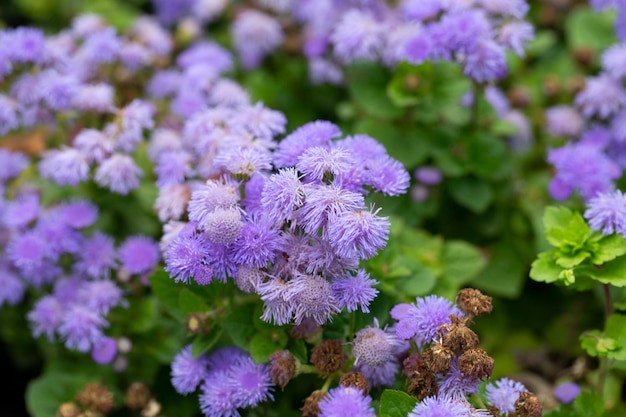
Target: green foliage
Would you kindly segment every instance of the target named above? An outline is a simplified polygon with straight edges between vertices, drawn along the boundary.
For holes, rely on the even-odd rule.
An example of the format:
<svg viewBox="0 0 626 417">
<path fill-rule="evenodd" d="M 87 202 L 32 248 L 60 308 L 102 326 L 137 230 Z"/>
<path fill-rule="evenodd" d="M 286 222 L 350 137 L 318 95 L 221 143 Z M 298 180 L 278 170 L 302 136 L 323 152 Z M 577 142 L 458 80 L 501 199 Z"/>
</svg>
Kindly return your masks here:
<svg viewBox="0 0 626 417">
<path fill-rule="evenodd" d="M 379 413 L 379 417 L 404 417 L 413 410 L 417 402 L 416 398 L 409 395 L 402 391 L 388 389 L 383 391 L 381 395 Z"/>
</svg>

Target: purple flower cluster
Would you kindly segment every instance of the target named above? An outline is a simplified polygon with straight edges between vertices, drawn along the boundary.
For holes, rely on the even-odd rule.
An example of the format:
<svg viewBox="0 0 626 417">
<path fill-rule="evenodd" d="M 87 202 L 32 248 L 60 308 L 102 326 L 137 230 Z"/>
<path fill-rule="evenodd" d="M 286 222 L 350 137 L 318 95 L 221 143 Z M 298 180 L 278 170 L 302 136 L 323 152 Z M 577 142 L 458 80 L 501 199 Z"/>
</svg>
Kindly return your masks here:
<svg viewBox="0 0 626 417">
<path fill-rule="evenodd" d="M 176 391 L 182 395 L 186 395 L 194 392 L 200 387 L 199 400 L 200 408 L 205 417 L 216 417 L 239 416 L 239 409 L 257 406 L 261 403 L 273 400 L 273 388 L 268 365 L 255 363 L 249 355 L 241 349 L 229 346 L 220 348 L 210 354 L 203 354 L 196 358 L 192 356 L 191 345 L 187 345 L 176 355 L 171 365 L 171 382 Z"/>
<path fill-rule="evenodd" d="M 170 135 L 168 145 L 188 154 L 194 172 L 218 177 L 200 183 L 187 181 L 190 194 L 187 206 L 189 222 L 165 249 L 166 269 L 175 280 L 187 283 L 192 279 L 203 285 L 215 280 L 224 281 L 230 276 L 243 291 L 258 293 L 265 304 L 263 319 L 280 324 L 312 318 L 321 325 L 342 309 L 368 311 L 368 306 L 377 293 L 373 287 L 377 282 L 358 267 L 360 260 L 370 258 L 386 245 L 390 225 L 387 218 L 379 215 L 380 209 L 365 205 L 364 195 L 373 191 L 395 196 L 406 191 L 410 178 L 400 163 L 388 156 L 384 148 L 370 136 L 357 135 L 339 139 L 341 132 L 337 126 L 327 121 L 316 121 L 301 126 L 276 144 L 273 138 L 284 131 L 285 116 L 258 104 L 234 109 L 218 107 L 195 113 L 184 125 L 180 136 Z M 184 213 L 177 212 L 172 221 L 181 220 Z M 161 218 L 172 210 L 161 209 Z"/>
</svg>

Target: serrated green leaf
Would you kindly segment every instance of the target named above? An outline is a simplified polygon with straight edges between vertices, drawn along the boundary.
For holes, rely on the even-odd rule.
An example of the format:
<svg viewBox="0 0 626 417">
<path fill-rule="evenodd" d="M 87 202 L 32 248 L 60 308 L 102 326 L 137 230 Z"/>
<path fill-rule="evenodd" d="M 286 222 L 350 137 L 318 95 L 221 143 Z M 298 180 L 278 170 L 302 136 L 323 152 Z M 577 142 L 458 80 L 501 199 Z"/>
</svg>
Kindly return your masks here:
<svg viewBox="0 0 626 417">
<path fill-rule="evenodd" d="M 210 348 L 218 341 L 221 336 L 223 329 L 221 325 L 217 324 L 211 328 L 208 334 L 197 335 L 194 339 L 192 343 L 192 356 L 196 358 L 209 351 Z"/>
<path fill-rule="evenodd" d="M 382 393 L 380 401 L 379 413 L 380 417 L 406 417 L 415 407 L 417 403 L 417 399 L 402 391 L 386 389 Z"/>
<path fill-rule="evenodd" d="M 584 250 L 580 250 L 571 254 L 558 251 L 558 256 L 555 260 L 556 264 L 563 268 L 570 269 L 576 266 L 581 264 L 583 261 L 591 256 L 590 252 Z"/>
<path fill-rule="evenodd" d="M 626 286 L 626 256 L 622 256 L 598 266 L 588 266 L 579 268 L 581 272 L 587 275 L 591 278 L 595 280 L 606 284 L 610 284 L 617 287 L 622 287 Z"/>
<path fill-rule="evenodd" d="M 564 252 L 573 254 L 582 248 L 586 240 L 591 236 L 593 232 L 583 218 L 580 213 L 572 211 L 565 207 L 554 207 L 552 206 L 545 209 L 543 220 L 545 229 L 545 236 L 551 245 L 560 248 Z"/>
<path fill-rule="evenodd" d="M 529 275 L 532 279 L 536 281 L 549 283 L 557 281 L 559 279 L 559 275 L 563 269 L 556 264 L 555 259 L 557 255 L 556 249 L 551 251 L 541 252 L 532 263 Z"/>
<path fill-rule="evenodd" d="M 208 304 L 199 296 L 187 288 L 183 288 L 179 295 L 179 308 L 186 313 L 203 312 L 208 310 L 209 308 Z"/>
<path fill-rule="evenodd" d="M 457 178 L 449 180 L 447 184 L 447 188 L 455 201 L 461 205 L 476 213 L 481 213 L 485 211 L 493 201 L 494 195 L 493 191 L 488 183 L 481 179 L 464 176 L 466 177 Z"/>
<path fill-rule="evenodd" d="M 614 234 L 612 235 L 604 236 L 598 240 L 597 245 L 594 249 L 591 255 L 591 262 L 596 265 L 600 265 L 604 263 L 612 260 L 622 255 L 626 254 L 626 240 L 622 235 Z"/>
<path fill-rule="evenodd" d="M 598 330 L 591 330 L 593 331 L 588 331 L 580 335 L 579 340 L 580 338 L 581 346 L 590 356 L 598 356 L 599 353 L 597 349 L 597 341 L 604 335 Z"/>
<path fill-rule="evenodd" d="M 474 246 L 464 241 L 458 241 L 452 240 L 445 243 L 442 256 L 443 269 L 443 273 L 445 277 L 460 285 L 464 284 L 470 280 L 485 267 L 486 261 L 478 249 Z"/>
<path fill-rule="evenodd" d="M 249 345 L 250 350 L 249 353 L 256 363 L 263 363 L 268 361 L 271 354 L 286 347 L 288 341 L 288 337 L 285 331 L 280 328 L 276 328 L 271 331 L 264 331 L 256 333 L 252 338 Z"/>
</svg>

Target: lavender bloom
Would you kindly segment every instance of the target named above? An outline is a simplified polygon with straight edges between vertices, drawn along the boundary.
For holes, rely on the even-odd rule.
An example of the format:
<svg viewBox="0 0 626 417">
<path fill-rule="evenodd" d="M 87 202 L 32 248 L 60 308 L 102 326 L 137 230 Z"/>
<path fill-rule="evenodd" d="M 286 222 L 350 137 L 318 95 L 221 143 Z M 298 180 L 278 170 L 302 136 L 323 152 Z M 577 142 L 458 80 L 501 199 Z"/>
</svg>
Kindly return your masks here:
<svg viewBox="0 0 626 417">
<path fill-rule="evenodd" d="M 243 226 L 242 214 L 240 208 L 227 208 L 225 209 L 219 208 L 206 215 L 204 219 L 204 223 L 198 225 L 204 231 L 211 242 L 226 246 L 235 242 L 241 235 Z"/>
<path fill-rule="evenodd" d="M 256 364 L 249 356 L 239 361 L 229 369 L 227 383 L 233 391 L 233 399 L 237 407 L 241 408 L 250 407 L 255 407 L 260 403 L 269 400 L 273 400 L 272 391 L 272 384 L 267 364 Z"/>
<path fill-rule="evenodd" d="M 381 366 L 388 362 L 396 360 L 396 355 L 406 346 L 396 335 L 378 327 L 378 322 L 375 318 L 374 326 L 366 327 L 357 332 L 352 343 L 352 353 L 355 358 L 355 365 L 363 364 L 373 367 Z"/>
<path fill-rule="evenodd" d="M 355 9 L 351 9 L 343 15 L 337 24 L 331 36 L 331 41 L 334 47 L 333 52 L 339 59 L 345 63 L 349 63 L 358 60 L 375 60 L 378 56 L 384 44 L 384 26 L 378 22 L 371 14 Z"/>
<path fill-rule="evenodd" d="M 98 214 L 98 207 L 89 201 L 87 200 L 75 200 L 61 206 L 61 215 L 64 224 L 76 229 L 81 229 L 92 225 L 97 220 Z"/>
<path fill-rule="evenodd" d="M 318 146 L 307 148 L 300 156 L 296 165 L 297 170 L 311 179 L 323 181 L 328 183 L 333 179 L 343 174 L 345 175 L 351 168 L 351 159 L 349 154 L 345 151 L 339 148 L 334 148 L 328 149 Z"/>
<path fill-rule="evenodd" d="M 583 216 L 589 221 L 589 225 L 595 230 L 600 231 L 606 235 L 617 233 L 624 235 L 626 238 L 626 195 L 619 190 L 600 193 L 587 202 L 587 208 Z"/>
<path fill-rule="evenodd" d="M 56 332 L 63 320 L 64 316 L 64 307 L 53 295 L 44 295 L 35 302 L 32 310 L 27 313 L 27 318 L 32 329 L 33 337 L 38 337 L 41 335 L 45 335 L 50 343 L 54 341 Z"/>
<path fill-rule="evenodd" d="M 577 396 L 581 393 L 581 387 L 577 384 L 573 382 L 564 382 L 557 385 L 554 389 L 553 394 L 556 399 L 560 402 L 564 404 L 568 404 L 574 401 Z"/>
<path fill-rule="evenodd" d="M 118 255 L 123 267 L 131 274 L 144 274 L 152 271 L 160 259 L 159 245 L 150 238 L 143 236 L 131 236 L 126 239 L 118 249 Z"/>
<path fill-rule="evenodd" d="M 0 32 L 0 50 L 4 50 L 8 59 L 14 62 L 21 63 L 25 63 L 30 62 L 35 63 L 39 63 L 44 55 L 45 45 L 45 35 L 41 29 L 29 27 L 20 27 L 13 29 Z"/>
<path fill-rule="evenodd" d="M 441 171 L 437 168 L 432 166 L 423 166 L 415 170 L 414 177 L 423 184 L 428 185 L 436 185 L 440 183 L 443 179 L 443 175 Z"/>
<path fill-rule="evenodd" d="M 85 84 L 78 86 L 72 100 L 72 105 L 75 109 L 85 111 L 90 111 L 102 113 L 111 112 L 115 109 L 114 102 L 114 90 L 112 86 L 104 83 L 100 83 L 96 84 Z"/>
<path fill-rule="evenodd" d="M 581 107 L 582 114 L 586 117 L 598 116 L 604 120 L 616 112 L 626 104 L 626 92 L 619 82 L 607 74 L 602 74 L 595 77 L 588 77 L 584 89 L 577 94 L 575 98 L 575 104 Z"/>
<path fill-rule="evenodd" d="M 527 390 L 522 383 L 506 378 L 501 378 L 493 383 L 489 383 L 486 387 L 486 394 L 487 401 L 498 409 L 500 413 L 505 414 L 515 412 L 515 404 L 521 392 L 526 392 Z"/>
<path fill-rule="evenodd" d="M 214 167 L 229 173 L 239 178 L 244 177 L 249 177 L 258 172 L 265 170 L 271 170 L 271 156 L 269 152 L 263 149 L 257 149 L 249 147 L 239 146 L 234 144 L 221 149 L 213 161 Z M 229 135 L 228 139 L 236 139 Z"/>
<path fill-rule="evenodd" d="M 25 284 L 15 271 L 10 266 L 8 262 L 0 261 L 0 307 L 6 304 L 13 306 L 19 304 L 23 299 L 26 288 Z"/>
<path fill-rule="evenodd" d="M 304 186 L 299 177 L 297 171 L 293 168 L 279 169 L 278 173 L 271 175 L 265 182 L 261 198 L 261 203 L 265 215 L 270 219 L 280 224 L 285 221 L 293 219 L 295 210 L 303 205 L 305 199 Z"/>
<path fill-rule="evenodd" d="M 156 200 L 155 199 L 154 207 L 161 222 L 165 222 L 169 220 L 176 220 L 181 218 L 185 212 L 190 196 L 188 187 L 184 184 L 169 184 L 159 188 L 159 193 Z"/>
<path fill-rule="evenodd" d="M 123 43 L 119 52 L 119 59 L 123 66 L 130 71 L 134 72 L 145 66 L 149 65 L 152 60 L 152 53 L 148 48 L 136 42 L 127 42 L 129 41 Z"/>
<path fill-rule="evenodd" d="M 217 181 L 209 180 L 202 186 L 192 192 L 188 207 L 190 221 L 196 222 L 200 225 L 207 223 L 210 215 L 215 209 L 226 209 L 235 208 L 240 198 L 238 190 L 235 184 L 223 181 Z"/>
<path fill-rule="evenodd" d="M 626 78 L 626 43 L 621 43 L 612 46 L 603 52 L 601 58 L 603 70 L 613 78 L 619 80 Z"/>
<path fill-rule="evenodd" d="M 280 230 L 271 228 L 269 224 L 257 219 L 245 223 L 242 228 L 240 238 L 233 244 L 234 257 L 235 263 L 261 268 L 265 267 L 269 263 L 273 262 L 276 256 L 283 248 L 284 243 L 281 235 Z"/>
<path fill-rule="evenodd" d="M 331 285 L 325 278 L 315 275 L 296 274 L 288 283 L 288 288 L 284 295 L 284 299 L 293 305 L 294 317 L 295 323 L 298 324 L 306 317 L 312 317 L 318 324 L 322 325 L 331 319 L 331 315 L 340 311 L 333 293 Z"/>
<path fill-rule="evenodd" d="M 301 224 L 306 232 L 313 235 L 317 233 L 318 229 L 322 228 L 326 226 L 331 216 L 339 216 L 365 208 L 364 197 L 360 194 L 346 190 L 334 184 L 328 186 L 312 184 L 305 185 L 306 203 L 298 210 L 298 220 Z"/>
<path fill-rule="evenodd" d="M 530 23 L 519 21 L 517 22 L 510 22 L 501 26 L 499 30 L 499 41 L 506 47 L 514 51 L 518 56 L 523 57 L 525 54 L 524 49 L 524 45 L 534 39 L 534 28 Z"/>
<path fill-rule="evenodd" d="M 88 34 L 87 35 L 77 52 L 79 57 L 90 65 L 113 62 L 117 58 L 122 42 L 120 38 L 118 37 L 115 29 L 111 27 L 106 27 L 102 29 Z"/>
<path fill-rule="evenodd" d="M 17 129 L 19 125 L 19 121 L 17 115 L 17 106 L 14 100 L 4 95 L 0 94 L 0 134 L 4 135 L 12 130 Z"/>
<path fill-rule="evenodd" d="M 229 51 L 217 43 L 208 41 L 198 41 L 184 51 L 179 54 L 176 60 L 177 65 L 181 68 L 185 69 L 197 64 L 209 65 L 214 68 L 217 74 L 231 70 L 233 65 L 232 57 Z"/>
<path fill-rule="evenodd" d="M 197 358 L 192 357 L 192 352 L 191 345 L 186 345 L 174 358 L 171 364 L 171 381 L 174 388 L 180 395 L 186 395 L 195 391 L 202 382 L 208 377 L 207 360 L 206 356 L 202 355 Z"/>
<path fill-rule="evenodd" d="M 529 9 L 529 6 L 526 0 L 479 0 L 478 2 L 484 9 L 490 13 L 495 14 L 514 17 L 521 20 L 527 13 Z"/>
<path fill-rule="evenodd" d="M 346 308 L 349 313 L 355 311 L 359 308 L 365 313 L 369 313 L 369 305 L 380 291 L 372 287 L 379 282 L 370 278 L 369 274 L 360 268 L 355 275 L 348 273 L 334 279 L 331 285 L 334 296 L 340 309 Z"/>
<path fill-rule="evenodd" d="M 115 144 L 110 136 L 98 130 L 88 128 L 80 131 L 74 139 L 73 146 L 82 153 L 88 162 L 96 162 L 100 163 L 113 153 Z"/>
<path fill-rule="evenodd" d="M 98 231 L 96 231 L 93 235 L 85 240 L 82 245 L 81 250 L 77 252 L 77 259 L 74 265 L 75 273 L 84 274 L 94 279 L 100 279 L 108 277 L 110 271 L 117 265 L 116 260 L 116 254 L 112 238 Z"/>
<path fill-rule="evenodd" d="M 310 82 L 314 85 L 319 85 L 327 83 L 333 85 L 341 85 L 344 79 L 342 69 L 336 64 L 329 60 L 321 58 L 311 58 L 308 62 L 308 70 Z"/>
<path fill-rule="evenodd" d="M 154 168 L 154 171 L 157 177 L 156 186 L 161 187 L 168 185 L 174 185 L 183 183 L 187 174 L 190 172 L 190 168 L 191 156 L 186 152 L 182 150 L 176 151 L 169 151 L 161 153 Z"/>
<path fill-rule="evenodd" d="M 546 121 L 547 125 L 546 129 L 549 134 L 556 136 L 563 136 L 574 137 L 580 134 L 584 126 L 584 120 L 575 108 L 565 105 L 558 105 L 547 108 L 545 112 Z"/>
<path fill-rule="evenodd" d="M 164 258 L 165 262 L 165 269 L 176 282 L 190 283 L 190 279 L 194 278 L 199 285 L 208 285 L 211 281 L 213 277 L 213 271 L 207 260 L 208 251 L 210 250 L 210 243 L 206 235 L 194 233 L 190 235 L 180 234 L 170 243 L 165 252 Z"/>
<path fill-rule="evenodd" d="M 9 228 L 19 229 L 24 227 L 35 220 L 39 215 L 40 209 L 38 193 L 25 193 L 17 196 L 14 201 L 9 201 L 5 206 L 3 211 L 0 215 L 1 224 Z"/>
<path fill-rule="evenodd" d="M 59 326 L 58 331 L 61 338 L 65 340 L 65 346 L 69 349 L 85 353 L 91 349 L 94 342 L 98 341 L 103 336 L 102 331 L 104 327 L 108 326 L 108 322 L 98 313 L 89 307 L 77 304 L 74 304 L 68 307 Z"/>
<path fill-rule="evenodd" d="M 462 312 L 452 303 L 445 298 L 433 295 L 424 297 L 418 297 L 415 304 L 400 304 L 395 306 L 390 313 L 392 318 L 398 321 L 395 327 L 396 335 L 400 338 L 406 340 L 414 338 L 418 346 L 421 348 L 428 344 L 437 336 L 440 325 L 451 323 L 449 316 L 452 314 L 461 316 Z"/>
<path fill-rule="evenodd" d="M 117 153 L 102 162 L 95 172 L 95 180 L 98 185 L 108 188 L 112 191 L 120 194 L 125 195 L 131 190 L 139 186 L 139 178 L 143 173 L 130 156 Z"/>
<path fill-rule="evenodd" d="M 468 417 L 469 413 L 468 407 L 462 402 L 457 401 L 450 396 L 442 395 L 437 396 L 429 396 L 420 401 L 408 415 L 408 417 L 438 417 L 442 416 L 451 417 Z"/>
<path fill-rule="evenodd" d="M 581 142 L 568 144 L 560 148 L 549 150 L 547 159 L 549 163 L 553 165 L 556 172 L 549 185 L 549 190 L 552 197 L 557 200 L 565 200 L 572 192 L 577 191 L 586 200 L 593 198 L 596 194 L 611 191 L 614 187 L 612 181 L 618 178 L 621 174 L 621 168 L 603 153 L 601 148 L 593 144 Z"/>
<path fill-rule="evenodd" d="M 445 395 L 450 396 L 453 398 L 465 398 L 465 396 L 472 394 L 478 394 L 479 390 L 478 390 L 481 380 L 477 378 L 467 376 L 461 372 L 458 362 L 458 358 L 454 357 L 451 361 L 449 370 L 447 373 L 439 383 L 439 393 Z"/>
<path fill-rule="evenodd" d="M 250 105 L 250 96 L 246 90 L 236 82 L 228 79 L 220 79 L 215 81 L 210 90 L 207 99 L 208 104 L 215 106 L 229 106 L 233 107 L 248 106 Z"/>
<path fill-rule="evenodd" d="M 431 56 L 431 51 L 434 47 L 430 34 L 427 30 L 420 30 L 406 42 L 404 49 L 404 59 L 413 64 L 419 65 L 427 61 Z"/>
<path fill-rule="evenodd" d="M 155 72 L 151 79 L 148 81 L 146 89 L 150 97 L 157 99 L 162 99 L 174 96 L 178 90 L 181 83 L 181 75 L 179 71 L 174 69 L 167 69 Z"/>
<path fill-rule="evenodd" d="M 240 125 L 245 126 L 248 131 L 257 137 L 264 138 L 270 138 L 274 136 L 285 132 L 286 118 L 282 112 L 272 110 L 266 107 L 261 103 L 257 103 L 253 106 L 245 106 L 239 108 L 232 121 L 234 125 Z"/>
<path fill-rule="evenodd" d="M 207 364 L 211 373 L 218 372 L 227 371 L 250 356 L 245 351 L 238 347 L 234 346 L 224 346 L 212 352 L 207 358 Z"/>
<path fill-rule="evenodd" d="M 152 0 L 151 2 L 154 8 L 159 21 L 166 25 L 170 25 L 175 23 L 190 12 L 194 0 Z"/>
<path fill-rule="evenodd" d="M 479 41 L 470 49 L 465 57 L 464 67 L 464 71 L 466 75 L 479 82 L 484 82 L 492 80 L 496 80 L 504 77 L 507 72 L 506 56 L 503 48 L 493 41 L 484 39 Z"/>
<path fill-rule="evenodd" d="M 612 135 L 616 142 L 626 142 L 626 109 L 623 109 L 612 118 L 611 123 L 611 127 L 610 125 Z"/>
<path fill-rule="evenodd" d="M 0 149 L 0 184 L 5 182 L 20 175 L 20 173 L 29 165 L 29 160 L 27 156 L 20 152 L 16 151 L 12 151 L 5 149 Z M 4 107 L 0 96 L 0 108 Z M 4 134 L 1 131 L 0 134 Z"/>
<path fill-rule="evenodd" d="M 96 312 L 104 316 L 108 314 L 111 309 L 119 305 L 123 304 L 122 291 L 113 281 L 105 280 L 98 280 L 85 282 L 81 285 L 78 296 L 83 305 L 92 309 Z"/>
<path fill-rule="evenodd" d="M 117 343 L 115 339 L 108 337 L 104 336 L 95 342 L 92 349 L 91 354 L 92 359 L 98 364 L 103 365 L 111 363 L 115 357 L 117 353 Z"/>
<path fill-rule="evenodd" d="M 7 246 L 6 251 L 8 258 L 18 269 L 24 276 L 29 276 L 39 272 L 45 266 L 51 254 L 50 248 L 45 240 L 38 233 L 31 231 L 18 235 L 14 235 L 9 242 Z"/>
<path fill-rule="evenodd" d="M 384 156 L 375 160 L 371 160 L 364 162 L 365 173 L 366 177 L 364 183 L 371 186 L 377 191 L 390 196 L 400 195 L 406 192 L 410 183 L 410 176 L 402 164 L 398 161 L 388 156 Z"/>
<path fill-rule="evenodd" d="M 399 7 L 405 17 L 412 20 L 417 20 L 419 21 L 434 17 L 442 10 L 443 4 L 442 0 L 401 0 Z"/>
<path fill-rule="evenodd" d="M 294 303 L 290 302 L 286 299 L 286 295 L 289 288 L 286 282 L 281 279 L 272 279 L 259 285 L 256 290 L 264 304 L 264 310 L 261 319 L 267 322 L 273 321 L 275 325 L 283 325 L 289 323 L 294 313 Z"/>
<path fill-rule="evenodd" d="M 156 110 L 153 104 L 139 99 L 134 99 L 121 110 L 122 124 L 123 130 L 133 130 L 152 129 L 154 126 L 154 120 L 153 120 Z"/>
<path fill-rule="evenodd" d="M 340 137 L 342 133 L 340 129 L 333 123 L 326 121 L 314 121 L 301 126 L 280 141 L 278 146 L 274 154 L 274 165 L 278 168 L 293 166 L 298 162 L 298 158 L 302 155 L 307 148 L 315 146 L 331 147 L 331 139 Z"/>
<path fill-rule="evenodd" d="M 319 403 L 320 412 L 319 417 L 343 417 L 347 416 L 370 417 L 375 417 L 375 413 L 371 404 L 372 398 L 368 395 L 364 395 L 360 388 L 339 386 L 328 391 Z"/>
<path fill-rule="evenodd" d="M 444 14 L 439 23 L 438 28 L 442 37 L 441 42 L 443 47 L 450 51 L 469 51 L 476 48 L 480 42 L 490 46 L 491 32 L 492 28 L 485 11 L 478 9 L 467 9 L 456 12 Z"/>
<path fill-rule="evenodd" d="M 271 16 L 253 9 L 246 9 L 239 13 L 235 19 L 231 27 L 231 33 L 235 48 L 237 51 L 243 67 L 247 69 L 251 69 L 257 67 L 265 57 L 268 54 L 278 47 L 283 42 L 283 33 L 279 22 Z"/>
<path fill-rule="evenodd" d="M 55 70 L 46 70 L 39 74 L 37 86 L 39 90 L 38 94 L 51 109 L 59 111 L 70 110 L 75 95 L 80 83 L 77 77 L 71 74 L 61 74 Z"/>
<path fill-rule="evenodd" d="M 192 15 L 202 22 L 210 22 L 218 18 L 222 13 L 228 4 L 227 0 L 196 0 L 193 4 L 191 9 L 192 11 Z"/>
<path fill-rule="evenodd" d="M 210 377 L 205 380 L 201 387 L 201 392 L 199 396 L 200 409 L 205 417 L 240 417 L 234 397 L 234 391 L 229 384 L 224 383 L 228 377 L 227 371 L 212 372 Z"/>
<path fill-rule="evenodd" d="M 330 213 L 326 227 L 326 237 L 336 250 L 338 255 L 344 257 L 349 257 L 357 254 L 363 259 L 368 259 L 376 255 L 380 249 L 385 248 L 389 234 L 390 223 L 387 217 L 378 216 L 379 208 L 375 210 L 371 206 L 369 210 L 356 210 L 338 214 Z"/>
</svg>

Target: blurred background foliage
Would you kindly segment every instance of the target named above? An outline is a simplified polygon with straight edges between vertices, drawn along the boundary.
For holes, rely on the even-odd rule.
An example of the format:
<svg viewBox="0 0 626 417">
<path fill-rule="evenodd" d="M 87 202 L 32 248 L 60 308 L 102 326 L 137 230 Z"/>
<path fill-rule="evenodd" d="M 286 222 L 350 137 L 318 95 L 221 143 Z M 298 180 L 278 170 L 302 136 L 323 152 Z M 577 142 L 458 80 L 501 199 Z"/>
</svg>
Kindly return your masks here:
<svg viewBox="0 0 626 417">
<path fill-rule="evenodd" d="M 577 336 L 602 322 L 603 314 L 601 292 L 577 292 L 529 280 L 529 268 L 537 253 L 547 248 L 541 221 L 544 207 L 552 202 L 546 189 L 551 173 L 545 159 L 547 148 L 563 144 L 544 133 L 544 110 L 559 103 L 571 103 L 586 76 L 598 72 L 600 52 L 615 42 L 612 12 L 592 12 L 584 1 L 552 0 L 532 1 L 528 19 L 537 32 L 524 58 L 509 55 L 509 75 L 497 85 L 530 122 L 530 130 L 522 135 L 513 124 L 499 117 L 481 95 L 474 107 L 463 106 L 460 101 L 471 86 L 453 63 L 402 65 L 393 70 L 371 63 L 354 64 L 348 69 L 346 86 L 312 86 L 308 80 L 306 60 L 300 55 L 287 50 L 276 52 L 261 67 L 234 75 L 256 101 L 286 113 L 289 131 L 312 119 L 335 121 L 345 133 L 368 133 L 383 143 L 391 156 L 401 161 L 411 173 L 420 166 L 436 166 L 445 176 L 441 183 L 427 187 L 428 198 L 416 199 L 414 194 L 388 198 L 378 196 L 371 200 L 393 219 L 390 242 L 382 253 L 368 262 L 367 269 L 381 281 L 381 294 L 372 307 L 372 315 L 386 323 L 390 307 L 399 302 L 412 302 L 417 295 L 438 294 L 452 299 L 460 287 L 473 286 L 494 297 L 494 313 L 477 319 L 474 328 L 481 338 L 481 345 L 495 360 L 494 378 L 513 375 L 526 379 L 528 388 L 548 392 L 556 381 L 596 365 L 585 361 Z M 140 15 L 153 12 L 149 0 L 5 0 L 0 7 L 0 24 L 10 27 L 33 24 L 52 34 L 67 26 L 75 15 L 95 11 L 122 32 Z M 3 397 L 14 403 L 7 415 L 20 416 L 23 405 L 19 403 L 28 382 L 41 374 L 43 366 L 55 368 L 54 358 L 69 354 L 32 340 L 24 318 L 29 306 L 2 308 L 0 334 L 2 338 L 2 369 L 9 369 L 10 387 Z M 197 414 L 197 404 L 173 393 L 169 383 L 169 361 L 184 340 L 184 330 L 173 321 L 153 322 L 158 309 L 153 300 L 142 303 L 134 311 L 122 313 L 135 317 L 127 333 L 164 343 L 153 347 L 162 362 L 135 361 L 139 374 L 147 380 L 162 381 L 164 403 L 182 417 Z M 100 220 L 114 233 L 116 227 L 128 234 L 128 228 L 157 237 L 159 224 L 151 211 L 154 189 L 148 186 L 135 192 L 131 206 L 127 201 L 116 204 L 112 195 L 99 195 L 97 190 L 84 189 L 85 195 L 120 209 Z M 76 372 L 70 376 L 49 370 L 31 395 L 41 396 L 51 390 L 69 390 L 82 384 L 95 364 L 87 358 L 72 357 Z M 228 43 L 226 17 L 210 24 L 207 34 Z M 605 395 L 613 402 L 625 398 L 622 381 L 615 379 Z M 306 389 L 289 385 L 283 396 L 301 398 Z M 230 317 L 224 325 L 235 328 L 248 317 Z M 583 203 L 574 196 L 564 203 L 580 210 Z M 49 199 L 56 199 L 65 190 L 51 189 Z M 359 319 L 363 326 L 372 322 L 370 316 Z M 138 212 L 146 215 L 138 223 Z M 339 318 L 332 326 L 342 326 Z M 53 407 L 42 404 L 43 411 Z"/>
</svg>

